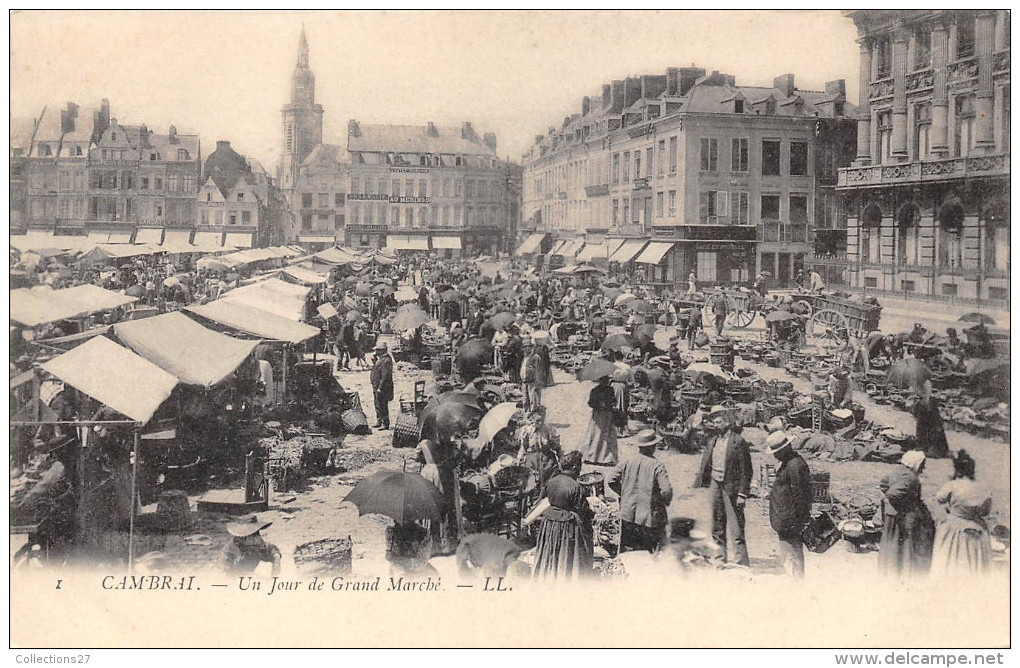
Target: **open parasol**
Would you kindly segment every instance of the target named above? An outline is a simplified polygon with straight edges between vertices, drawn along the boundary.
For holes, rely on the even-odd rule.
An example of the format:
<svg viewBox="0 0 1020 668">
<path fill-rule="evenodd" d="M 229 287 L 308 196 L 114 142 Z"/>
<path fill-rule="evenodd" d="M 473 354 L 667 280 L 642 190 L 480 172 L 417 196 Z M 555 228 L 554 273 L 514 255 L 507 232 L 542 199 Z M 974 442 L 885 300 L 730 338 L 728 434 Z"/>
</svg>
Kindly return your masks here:
<svg viewBox="0 0 1020 668">
<path fill-rule="evenodd" d="M 130 286 L 125 290 L 125 296 L 136 297 L 144 297 L 147 292 L 145 287 L 139 284 L 134 285 Z"/>
<path fill-rule="evenodd" d="M 705 362 L 698 362 L 690 365 L 684 370 L 684 374 L 693 377 L 704 375 L 708 375 L 725 380 L 730 376 L 718 365 Z"/>
<path fill-rule="evenodd" d="M 482 369 L 486 366 L 492 364 L 494 351 L 492 346 L 487 340 L 480 338 L 475 338 L 469 340 L 461 345 L 456 352 L 455 361 L 459 372 L 463 380 L 469 382 L 482 374 Z"/>
<path fill-rule="evenodd" d="M 652 311 L 652 305 L 647 300 L 641 299 L 634 299 L 626 302 L 625 307 L 636 313 L 646 313 Z"/>
<path fill-rule="evenodd" d="M 649 342 L 653 341 L 656 331 L 656 325 L 651 323 L 647 324 L 643 324 L 634 329 L 634 339 L 640 342 L 642 340 Z"/>
<path fill-rule="evenodd" d="M 379 283 L 372 288 L 372 294 L 383 296 L 387 296 L 395 293 L 396 289 L 392 285 L 384 283 Z"/>
<path fill-rule="evenodd" d="M 603 287 L 602 289 L 603 293 L 608 300 L 614 301 L 620 296 L 624 294 L 624 293 L 621 289 L 613 287 Z"/>
<path fill-rule="evenodd" d="M 601 350 L 620 350 L 624 347 L 632 348 L 635 347 L 635 342 L 633 338 L 626 334 L 619 333 L 617 334 L 611 334 L 605 338 L 601 346 Z"/>
<path fill-rule="evenodd" d="M 458 291 L 454 289 L 449 289 L 440 295 L 442 301 L 450 302 L 459 300 L 463 299 L 463 294 Z"/>
<path fill-rule="evenodd" d="M 351 309 L 345 313 L 344 318 L 346 322 L 351 323 L 356 322 L 364 318 L 362 313 L 356 309 Z"/>
<path fill-rule="evenodd" d="M 398 471 L 380 471 L 360 481 L 344 499 L 357 507 L 360 515 L 371 514 L 381 514 L 392 518 L 395 522 L 400 523 L 422 520 L 439 520 L 444 501 L 441 494 L 434 484 L 420 475 L 405 473 Z"/>
<path fill-rule="evenodd" d="M 614 301 L 614 306 L 620 306 L 627 302 L 631 300 L 637 299 L 636 295 L 629 293 L 623 293 L 616 297 Z"/>
<path fill-rule="evenodd" d="M 355 294 L 362 296 L 370 296 L 372 292 L 372 287 L 370 283 L 364 282 L 359 282 L 355 287 Z"/>
<path fill-rule="evenodd" d="M 891 366 L 887 374 L 887 384 L 903 389 L 918 389 L 931 378 L 931 373 L 927 366 L 922 361 L 915 358 L 910 358 L 898 361 Z"/>
<path fill-rule="evenodd" d="M 516 402 L 505 402 L 497 405 L 490 409 L 487 414 L 483 417 L 479 425 L 479 439 L 483 442 L 487 443 L 493 439 L 497 433 L 508 426 L 511 419 L 518 410 Z"/>
<path fill-rule="evenodd" d="M 958 318 L 958 322 L 964 322 L 991 325 L 995 325 L 996 323 L 994 319 L 985 314 L 977 312 L 970 312 Z"/>
<path fill-rule="evenodd" d="M 429 401 L 419 417 L 420 437 L 434 440 L 446 440 L 456 434 L 472 431 L 479 423 L 485 412 L 479 402 L 480 398 L 477 394 L 453 391 L 445 393 Z"/>
<path fill-rule="evenodd" d="M 767 315 L 765 319 L 767 323 L 782 322 L 796 319 L 796 316 L 787 310 L 781 310 L 777 309 Z"/>
<path fill-rule="evenodd" d="M 578 372 L 578 379 L 582 381 L 596 381 L 605 376 L 611 376 L 618 368 L 612 363 L 603 359 L 595 359 L 590 362 Z"/>
<path fill-rule="evenodd" d="M 398 310 L 390 324 L 393 330 L 400 332 L 411 330 L 426 324 L 431 321 L 431 317 L 415 304 L 411 304 Z"/>
</svg>

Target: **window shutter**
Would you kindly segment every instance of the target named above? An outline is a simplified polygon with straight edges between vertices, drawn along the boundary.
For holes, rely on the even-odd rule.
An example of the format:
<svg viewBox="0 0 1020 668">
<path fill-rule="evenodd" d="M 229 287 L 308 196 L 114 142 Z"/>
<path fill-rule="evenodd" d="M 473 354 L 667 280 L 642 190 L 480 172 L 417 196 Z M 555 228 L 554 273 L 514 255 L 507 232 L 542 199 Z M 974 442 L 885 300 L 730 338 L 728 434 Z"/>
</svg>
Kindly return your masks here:
<svg viewBox="0 0 1020 668">
<path fill-rule="evenodd" d="M 716 197 L 716 210 L 715 214 L 721 218 L 728 215 L 728 193 L 725 191 L 718 191 Z"/>
</svg>

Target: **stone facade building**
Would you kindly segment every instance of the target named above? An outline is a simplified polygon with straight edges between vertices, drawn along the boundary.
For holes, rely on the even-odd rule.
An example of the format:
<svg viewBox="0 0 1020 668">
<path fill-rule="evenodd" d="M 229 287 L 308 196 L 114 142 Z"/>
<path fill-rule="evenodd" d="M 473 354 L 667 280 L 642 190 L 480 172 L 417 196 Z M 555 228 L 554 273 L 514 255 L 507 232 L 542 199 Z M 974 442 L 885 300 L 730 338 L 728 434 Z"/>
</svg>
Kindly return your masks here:
<svg viewBox="0 0 1020 668">
<path fill-rule="evenodd" d="M 848 12 L 860 35 L 860 119 L 854 165 L 839 171 L 838 190 L 846 199 L 847 221 L 846 256 L 833 263 L 844 266 L 851 286 L 860 289 L 943 300 L 975 300 L 1005 307 L 1009 298 L 1009 257 L 1010 15 L 1008 11 L 871 10 Z"/>
<path fill-rule="evenodd" d="M 769 270 L 781 286 L 789 283 L 813 251 L 815 221 L 836 219 L 835 167 L 849 163 L 853 149 L 854 107 L 846 102 L 843 81 L 828 82 L 824 91 L 798 90 L 790 73 L 776 78 L 771 86 L 738 86 L 733 76 L 694 67 L 669 69 L 666 74 L 634 77 L 604 85 L 600 93 L 583 98 L 581 110 L 539 137 L 524 159 L 524 227 L 572 241 L 565 244 L 546 241 L 536 249 L 569 256 L 566 260 L 636 263 L 650 283 L 684 282 L 693 270 L 702 284 L 728 284 L 752 280 L 756 271 Z"/>
</svg>

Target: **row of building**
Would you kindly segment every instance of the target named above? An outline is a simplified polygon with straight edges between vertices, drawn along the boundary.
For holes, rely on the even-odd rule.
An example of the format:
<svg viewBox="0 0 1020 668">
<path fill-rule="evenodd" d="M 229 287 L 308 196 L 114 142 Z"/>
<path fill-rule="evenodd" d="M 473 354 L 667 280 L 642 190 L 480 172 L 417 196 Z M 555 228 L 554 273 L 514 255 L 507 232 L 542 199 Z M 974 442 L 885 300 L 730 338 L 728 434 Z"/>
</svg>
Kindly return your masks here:
<svg viewBox="0 0 1020 668">
<path fill-rule="evenodd" d="M 536 251 L 580 247 L 556 242 L 581 239 L 590 247 L 625 247 L 621 240 L 656 242 L 657 253 L 617 253 L 617 259 L 642 264 L 649 283 L 677 283 L 693 272 L 704 285 L 747 282 L 759 271 L 769 271 L 779 285 L 788 285 L 800 270 L 817 269 L 831 285 L 891 293 L 1002 302 L 1008 301 L 1009 224 L 1009 11 L 849 11 L 861 35 L 861 93 L 856 106 L 846 99 L 844 81 L 832 81 L 816 92 L 797 88 L 793 74 L 778 75 L 769 86 L 741 86 L 734 76 L 692 67 L 613 81 L 582 100 L 581 109 L 536 139 L 523 160 L 522 232 L 543 239 Z"/>
</svg>

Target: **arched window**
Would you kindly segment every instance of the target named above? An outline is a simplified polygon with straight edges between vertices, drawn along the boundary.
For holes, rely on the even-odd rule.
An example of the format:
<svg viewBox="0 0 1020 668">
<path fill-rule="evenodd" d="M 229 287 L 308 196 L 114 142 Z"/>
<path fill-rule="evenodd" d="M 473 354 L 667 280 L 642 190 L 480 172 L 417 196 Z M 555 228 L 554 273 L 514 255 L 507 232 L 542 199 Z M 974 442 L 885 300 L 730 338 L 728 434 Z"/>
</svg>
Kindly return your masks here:
<svg viewBox="0 0 1020 668">
<path fill-rule="evenodd" d="M 459 167 L 463 166 L 463 159 L 461 156 L 457 156 L 455 162 L 455 166 Z"/>
<path fill-rule="evenodd" d="M 897 214 L 897 260 L 900 265 L 918 265 L 919 245 L 919 208 L 912 202 L 908 202 L 901 207 Z"/>
<path fill-rule="evenodd" d="M 984 242 L 983 265 L 985 269 L 1009 271 L 1010 232 L 1009 223 L 1009 201 L 1001 198 L 995 200 L 984 209 L 982 216 L 984 231 Z"/>
<path fill-rule="evenodd" d="M 937 218 L 939 227 L 938 232 L 938 267 L 953 268 L 960 267 L 962 263 L 962 228 L 964 216 L 964 210 L 961 200 L 957 197 L 952 197 L 938 211 Z"/>
<path fill-rule="evenodd" d="M 881 226 L 882 216 L 881 209 L 874 203 L 865 208 L 861 218 L 860 245 L 859 252 L 863 264 L 881 263 Z"/>
</svg>

